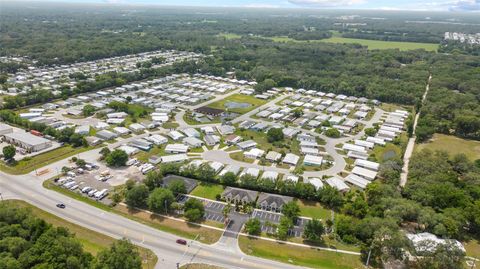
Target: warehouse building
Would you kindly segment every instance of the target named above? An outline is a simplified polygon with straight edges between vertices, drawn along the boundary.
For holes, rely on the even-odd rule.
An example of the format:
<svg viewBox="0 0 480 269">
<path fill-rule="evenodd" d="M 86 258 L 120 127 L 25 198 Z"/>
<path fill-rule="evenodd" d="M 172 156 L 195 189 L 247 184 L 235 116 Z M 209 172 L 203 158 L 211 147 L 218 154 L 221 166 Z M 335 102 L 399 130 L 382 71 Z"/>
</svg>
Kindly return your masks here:
<svg viewBox="0 0 480 269">
<path fill-rule="evenodd" d="M 35 152 L 43 150 L 52 146 L 52 142 L 44 138 L 37 136 L 31 134 L 26 132 L 13 132 L 5 134 L 4 133 L 5 141 L 16 146 L 20 147 L 24 149 L 28 152 Z"/>
</svg>

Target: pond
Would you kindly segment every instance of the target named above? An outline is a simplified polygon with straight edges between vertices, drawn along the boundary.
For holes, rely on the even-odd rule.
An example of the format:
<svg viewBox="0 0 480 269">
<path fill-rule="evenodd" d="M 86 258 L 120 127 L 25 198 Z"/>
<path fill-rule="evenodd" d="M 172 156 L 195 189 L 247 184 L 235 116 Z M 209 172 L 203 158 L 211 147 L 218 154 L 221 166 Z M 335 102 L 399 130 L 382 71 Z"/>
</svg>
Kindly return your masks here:
<svg viewBox="0 0 480 269">
<path fill-rule="evenodd" d="M 240 108 L 247 108 L 251 106 L 251 104 L 249 103 L 232 102 L 231 102 L 227 102 L 224 104 L 225 108 L 231 109 Z"/>
<path fill-rule="evenodd" d="M 383 160 L 385 161 L 392 158 L 396 157 L 396 152 L 393 150 L 389 150 L 385 152 L 384 152 L 383 156 Z"/>
</svg>

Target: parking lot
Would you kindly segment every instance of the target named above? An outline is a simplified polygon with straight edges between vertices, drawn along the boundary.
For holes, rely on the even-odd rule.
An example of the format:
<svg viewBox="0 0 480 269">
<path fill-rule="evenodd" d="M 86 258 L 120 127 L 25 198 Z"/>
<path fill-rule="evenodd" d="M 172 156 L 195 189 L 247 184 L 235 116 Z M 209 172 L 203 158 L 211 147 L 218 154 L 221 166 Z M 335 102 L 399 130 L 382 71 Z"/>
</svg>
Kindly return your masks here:
<svg viewBox="0 0 480 269">
<path fill-rule="evenodd" d="M 277 225 L 279 224 L 282 214 L 278 213 L 265 211 L 257 209 L 252 213 L 252 218 L 258 218 L 261 222 L 261 228 L 262 232 L 268 233 L 272 234 L 276 232 L 276 228 L 265 224 L 268 222 Z M 302 235 L 305 224 L 310 220 L 305 218 L 299 217 L 296 221 L 293 228 L 289 230 L 288 234 L 295 237 L 299 237 Z"/>
<path fill-rule="evenodd" d="M 218 202 L 209 200 L 190 197 L 186 195 L 179 195 L 177 198 L 177 202 L 180 203 L 184 204 L 188 199 L 197 199 L 202 201 L 204 205 L 205 211 L 204 219 L 205 217 L 205 219 L 214 221 L 222 223 L 226 220 L 225 219 L 223 212 L 224 207 L 225 209 L 225 204 Z"/>
</svg>

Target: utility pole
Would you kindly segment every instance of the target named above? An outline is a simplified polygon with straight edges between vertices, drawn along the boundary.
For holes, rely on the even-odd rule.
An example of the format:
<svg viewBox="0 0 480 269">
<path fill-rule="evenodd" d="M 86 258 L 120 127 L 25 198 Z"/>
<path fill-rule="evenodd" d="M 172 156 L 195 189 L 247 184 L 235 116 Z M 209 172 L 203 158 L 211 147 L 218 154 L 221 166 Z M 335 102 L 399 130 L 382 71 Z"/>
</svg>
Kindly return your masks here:
<svg viewBox="0 0 480 269">
<path fill-rule="evenodd" d="M 369 262 L 371 254 L 372 248 L 371 246 L 368 254 L 366 263 L 366 267 L 369 267 Z"/>
</svg>

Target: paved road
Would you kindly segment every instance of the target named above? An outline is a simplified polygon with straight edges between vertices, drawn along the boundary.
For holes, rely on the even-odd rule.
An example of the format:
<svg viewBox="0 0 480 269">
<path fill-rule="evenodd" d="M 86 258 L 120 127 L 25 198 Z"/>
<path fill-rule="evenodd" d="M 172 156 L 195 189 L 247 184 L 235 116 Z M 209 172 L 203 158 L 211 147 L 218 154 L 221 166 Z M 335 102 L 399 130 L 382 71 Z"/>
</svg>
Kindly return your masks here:
<svg viewBox="0 0 480 269">
<path fill-rule="evenodd" d="M 414 119 L 413 129 L 413 133 L 412 137 L 408 140 L 408 142 L 404 156 L 403 161 L 404 165 L 402 169 L 402 172 L 400 178 L 400 182 L 399 184 L 402 188 L 406 185 L 408 177 L 409 166 L 409 162 L 411 157 L 413 153 L 416 137 L 415 134 L 416 128 L 420 114 L 420 111 L 417 111 L 417 112 Z M 431 83 L 432 76 L 430 75 L 428 79 L 428 80 L 425 91 L 422 97 L 422 103 L 423 105 L 425 101 L 429 91 L 430 81 Z"/>
<path fill-rule="evenodd" d="M 179 237 L 155 229 L 112 213 L 107 212 L 79 201 L 67 197 L 54 191 L 42 188 L 42 180 L 31 174 L 19 176 L 10 175 L 0 172 L 0 190 L 4 199 L 19 199 L 24 200 L 36 206 L 71 222 L 115 238 L 127 237 L 134 243 L 150 249 L 158 256 L 159 260 L 156 268 L 175 268 L 177 262 L 182 264 L 190 262 L 209 263 L 228 268 L 299 268 L 294 266 L 249 256 L 242 253 L 227 251 L 219 245 L 206 245 L 195 241 L 190 247 L 175 244 L 175 240 Z M 57 202 L 64 202 L 67 207 L 63 210 L 55 207 Z"/>
</svg>

